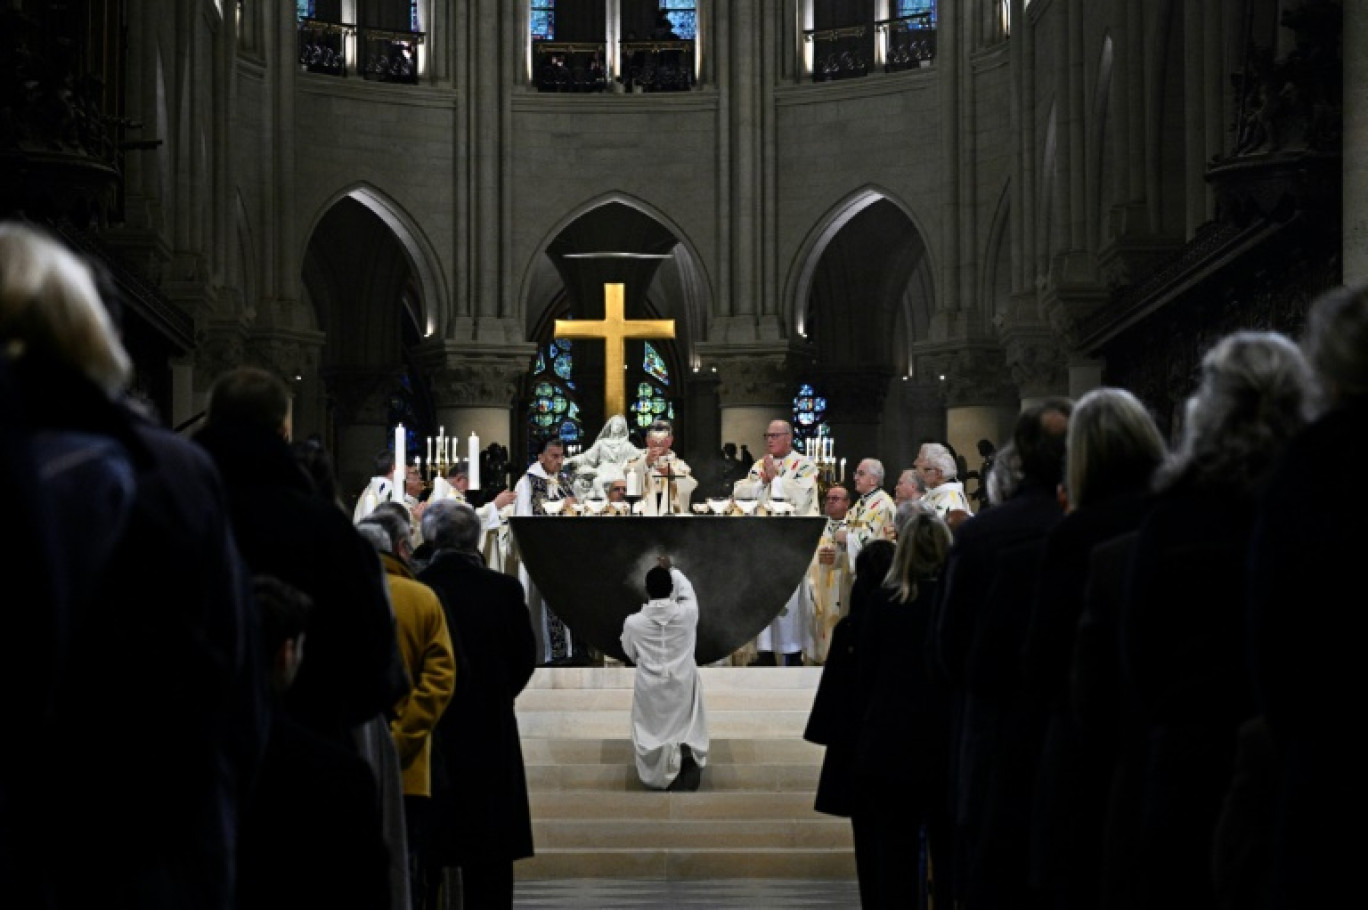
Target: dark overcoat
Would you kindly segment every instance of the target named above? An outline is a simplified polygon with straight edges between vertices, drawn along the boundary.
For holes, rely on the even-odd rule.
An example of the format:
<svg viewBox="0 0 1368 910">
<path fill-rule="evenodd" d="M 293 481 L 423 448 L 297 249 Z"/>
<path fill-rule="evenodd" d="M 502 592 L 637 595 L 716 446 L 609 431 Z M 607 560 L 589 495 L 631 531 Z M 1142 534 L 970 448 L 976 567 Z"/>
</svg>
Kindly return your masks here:
<svg viewBox="0 0 1368 910">
<path fill-rule="evenodd" d="M 417 578 L 439 593 L 458 658 L 457 686 L 433 735 L 433 860 L 444 866 L 510 861 L 534 855 L 526 779 L 514 702 L 531 678 L 536 664 L 536 646 L 523 588 L 515 578 L 483 567 L 476 555 L 441 549 Z"/>
</svg>

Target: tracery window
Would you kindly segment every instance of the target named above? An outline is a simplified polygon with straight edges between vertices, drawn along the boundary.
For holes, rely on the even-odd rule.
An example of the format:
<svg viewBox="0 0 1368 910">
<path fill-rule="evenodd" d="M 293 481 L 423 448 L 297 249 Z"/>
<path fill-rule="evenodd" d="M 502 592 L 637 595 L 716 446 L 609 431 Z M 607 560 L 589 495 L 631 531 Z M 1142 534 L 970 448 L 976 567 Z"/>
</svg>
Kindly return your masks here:
<svg viewBox="0 0 1368 910">
<path fill-rule="evenodd" d="M 629 406 L 632 421 L 636 427 L 644 429 L 659 418 L 674 420 L 674 407 L 667 395 L 670 378 L 668 367 L 658 351 L 649 341 L 644 341 L 642 368 L 646 376 L 636 384 L 636 398 Z"/>
<path fill-rule="evenodd" d="M 554 338 L 538 352 L 532 375 L 532 399 L 527 416 L 530 446 L 529 450 L 533 452 L 540 450 L 540 442 L 552 436 L 559 436 L 569 445 L 578 444 L 583 435 L 577 394 L 573 378 L 572 341 Z"/>
<path fill-rule="evenodd" d="M 896 18 L 924 13 L 930 13 L 929 27 L 936 27 L 937 20 L 936 0 L 895 0 L 892 16 Z"/>
<path fill-rule="evenodd" d="M 816 393 L 812 385 L 803 383 L 793 399 L 793 413 L 794 447 L 809 455 L 815 455 L 815 448 L 810 446 L 810 441 L 830 435 L 830 430 L 825 420 L 827 405 L 826 398 Z"/>
<path fill-rule="evenodd" d="M 533 40 L 555 40 L 555 0 L 532 0 L 531 9 L 530 31 Z"/>
<path fill-rule="evenodd" d="M 680 39 L 692 40 L 697 38 L 697 15 L 696 0 L 660 0 L 659 9 L 666 11 L 673 27 L 674 31 Z"/>
</svg>

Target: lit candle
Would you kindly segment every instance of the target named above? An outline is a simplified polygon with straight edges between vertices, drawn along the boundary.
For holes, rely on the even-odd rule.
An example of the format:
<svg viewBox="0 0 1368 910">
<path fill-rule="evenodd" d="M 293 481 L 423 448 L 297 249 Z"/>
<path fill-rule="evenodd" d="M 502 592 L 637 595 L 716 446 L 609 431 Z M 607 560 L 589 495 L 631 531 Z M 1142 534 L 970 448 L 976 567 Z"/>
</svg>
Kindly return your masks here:
<svg viewBox="0 0 1368 910">
<path fill-rule="evenodd" d="M 392 483 L 392 493 L 391 500 L 403 503 L 406 471 L 405 442 L 403 424 L 396 425 L 394 447 L 394 462 L 395 468 Z"/>
<path fill-rule="evenodd" d="M 845 476 L 846 464 L 847 459 L 843 457 L 840 461 L 840 471 L 837 479 L 844 480 Z"/>
<path fill-rule="evenodd" d="M 476 433 L 471 431 L 468 442 L 469 464 L 468 469 L 469 489 L 476 490 L 480 489 L 479 460 L 479 452 L 480 442 Z"/>
<path fill-rule="evenodd" d="M 641 475 L 636 471 L 627 472 L 626 480 L 627 484 L 626 489 L 626 493 L 629 497 L 641 495 Z"/>
<path fill-rule="evenodd" d="M 429 435 L 426 439 L 427 460 L 430 466 L 431 465 L 433 456 L 433 438 Z"/>
</svg>

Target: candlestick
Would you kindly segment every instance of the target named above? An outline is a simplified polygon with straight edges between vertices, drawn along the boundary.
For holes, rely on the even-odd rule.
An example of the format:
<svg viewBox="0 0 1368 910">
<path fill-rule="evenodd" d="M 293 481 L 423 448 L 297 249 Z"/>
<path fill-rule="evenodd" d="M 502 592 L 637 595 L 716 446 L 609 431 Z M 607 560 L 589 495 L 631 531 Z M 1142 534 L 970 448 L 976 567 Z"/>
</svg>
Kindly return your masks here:
<svg viewBox="0 0 1368 910">
<path fill-rule="evenodd" d="M 391 500 L 403 503 L 406 472 L 405 441 L 403 425 L 399 422 L 395 429 L 394 454 L 394 475 L 392 481 Z"/>
<path fill-rule="evenodd" d="M 480 489 L 479 454 L 480 440 L 473 430 L 469 435 L 468 444 L 469 462 L 468 469 L 469 489 L 474 490 Z"/>
</svg>

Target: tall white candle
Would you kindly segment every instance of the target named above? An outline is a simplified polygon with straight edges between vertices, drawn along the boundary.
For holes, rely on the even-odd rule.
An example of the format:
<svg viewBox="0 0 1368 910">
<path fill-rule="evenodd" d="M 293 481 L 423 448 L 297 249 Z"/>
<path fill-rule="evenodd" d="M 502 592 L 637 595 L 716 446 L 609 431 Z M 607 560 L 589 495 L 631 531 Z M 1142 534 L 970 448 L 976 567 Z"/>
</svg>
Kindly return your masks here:
<svg viewBox="0 0 1368 910">
<path fill-rule="evenodd" d="M 468 442 L 469 464 L 468 469 L 469 489 L 476 490 L 480 489 L 479 459 L 480 441 L 476 433 L 471 431 Z"/>
<path fill-rule="evenodd" d="M 629 471 L 626 476 L 626 493 L 628 497 L 641 495 L 641 476 L 639 472 L 635 471 Z"/>
<path fill-rule="evenodd" d="M 404 431 L 402 423 L 396 425 L 394 447 L 394 472 L 392 482 L 392 491 L 391 500 L 399 502 L 403 502 L 406 472 L 406 460 Z"/>
<path fill-rule="evenodd" d="M 430 466 L 433 458 L 433 438 L 429 435 L 426 439 L 427 460 Z"/>
<path fill-rule="evenodd" d="M 840 468 L 839 479 L 843 481 L 845 477 L 846 463 L 847 459 L 843 457 L 840 461 Z"/>
</svg>

